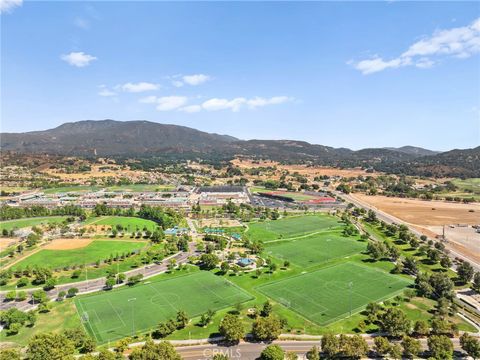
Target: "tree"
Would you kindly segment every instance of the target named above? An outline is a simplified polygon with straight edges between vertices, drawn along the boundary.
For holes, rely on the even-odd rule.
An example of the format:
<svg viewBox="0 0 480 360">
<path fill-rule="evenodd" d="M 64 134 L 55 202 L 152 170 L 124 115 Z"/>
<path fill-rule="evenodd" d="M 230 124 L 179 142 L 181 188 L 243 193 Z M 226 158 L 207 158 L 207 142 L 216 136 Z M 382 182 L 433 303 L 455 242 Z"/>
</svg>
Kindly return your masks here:
<svg viewBox="0 0 480 360">
<path fill-rule="evenodd" d="M 409 332 L 411 326 L 410 322 L 403 311 L 397 308 L 389 308 L 380 316 L 380 330 L 385 332 L 394 337 L 399 337 L 404 335 Z"/>
<path fill-rule="evenodd" d="M 223 263 L 222 261 L 220 268 L 221 266 L 221 270 L 223 274 L 227 274 L 230 268 L 230 266 L 228 262 L 224 261 Z"/>
<path fill-rule="evenodd" d="M 358 335 L 349 336 L 341 334 L 339 337 L 340 355 L 345 358 L 352 359 L 359 359 L 365 357 L 369 349 L 366 340 L 362 336 Z"/>
<path fill-rule="evenodd" d="M 320 353 L 319 349 L 315 344 L 306 354 L 306 358 L 309 360 L 320 360 Z"/>
<path fill-rule="evenodd" d="M 207 270 L 211 270 L 215 268 L 220 261 L 220 260 L 216 255 L 211 253 L 212 254 L 202 254 L 201 258 L 200 256 L 200 260 L 202 263 L 202 268 L 206 269 Z"/>
<path fill-rule="evenodd" d="M 326 356 L 328 358 L 332 358 L 338 354 L 339 350 L 339 342 L 337 337 L 333 334 L 327 334 L 322 337 L 321 341 L 321 345 L 322 351 Z"/>
<path fill-rule="evenodd" d="M 281 332 L 282 326 L 280 320 L 276 317 L 272 315 L 265 317 L 257 318 L 253 324 L 252 329 L 252 333 L 254 337 L 258 340 L 263 341 L 271 341 L 277 339 Z"/>
<path fill-rule="evenodd" d="M 427 342 L 428 344 L 429 351 L 432 357 L 439 360 L 452 359 L 453 353 L 453 345 L 451 341 L 447 336 L 441 335 L 433 335 L 429 337 Z"/>
<path fill-rule="evenodd" d="M 185 311 L 178 311 L 176 316 L 177 328 L 178 329 L 183 329 L 188 324 L 189 320 L 189 319 Z"/>
<path fill-rule="evenodd" d="M 79 291 L 78 288 L 72 287 L 74 288 L 69 288 L 67 292 L 68 297 L 72 297 L 76 296 L 76 295 L 78 292 Z"/>
<path fill-rule="evenodd" d="M 177 352 L 172 344 L 168 342 L 164 341 L 156 344 L 151 340 L 147 340 L 142 347 L 137 347 L 133 350 L 129 356 L 129 360 L 155 360 L 159 359 L 166 360 L 181 360 L 181 356 Z"/>
<path fill-rule="evenodd" d="M 37 304 L 43 304 L 47 302 L 48 300 L 48 298 L 46 292 L 43 290 L 37 290 L 32 293 L 32 301 L 33 301 Z"/>
<path fill-rule="evenodd" d="M 273 307 L 271 303 L 267 300 L 264 304 L 262 309 L 261 312 L 261 316 L 266 317 L 270 315 L 272 311 Z"/>
<path fill-rule="evenodd" d="M 212 360 L 229 360 L 228 356 L 224 354 L 218 353 L 213 356 Z"/>
<path fill-rule="evenodd" d="M 475 359 L 480 358 L 480 343 L 478 339 L 474 337 L 467 333 L 463 333 L 461 337 L 460 338 L 460 344 L 462 349 L 471 357 Z"/>
<path fill-rule="evenodd" d="M 219 326 L 219 333 L 224 337 L 227 342 L 235 343 L 240 341 L 244 336 L 244 330 L 243 325 L 241 321 L 237 315 L 231 314 L 226 314 L 222 320 Z"/>
<path fill-rule="evenodd" d="M 374 338 L 374 349 L 376 353 L 380 356 L 383 356 L 389 353 L 390 349 L 390 343 L 387 338 L 379 336 Z"/>
<path fill-rule="evenodd" d="M 19 350 L 15 349 L 2 349 L 4 350 L 0 350 L 0 360 L 21 360 L 21 355 Z"/>
<path fill-rule="evenodd" d="M 401 345 L 403 349 L 404 355 L 408 358 L 416 358 L 418 354 L 419 354 L 421 350 L 421 346 L 420 341 L 408 336 L 404 336 Z"/>
<path fill-rule="evenodd" d="M 400 360 L 402 359 L 402 348 L 397 344 L 392 344 L 389 351 L 389 356 L 391 359 Z"/>
<path fill-rule="evenodd" d="M 480 272 L 476 272 L 473 278 L 473 282 L 472 287 L 477 293 L 480 293 Z"/>
<path fill-rule="evenodd" d="M 450 278 L 449 278 L 447 274 L 437 272 L 430 276 L 429 282 L 432 288 L 432 296 L 437 299 L 443 297 L 447 298 L 451 298 L 452 296 L 454 285 Z"/>
<path fill-rule="evenodd" d="M 16 298 L 16 291 L 14 290 L 12 290 L 8 292 L 7 293 L 5 296 L 5 300 L 8 301 L 14 301 Z"/>
<path fill-rule="evenodd" d="M 463 283 L 465 284 L 471 281 L 474 275 L 474 269 L 470 263 L 466 261 L 463 261 L 457 268 L 457 272 L 459 280 Z"/>
<path fill-rule="evenodd" d="M 414 330 L 413 328 L 414 333 L 417 337 L 421 337 L 428 336 L 430 331 L 428 324 L 423 320 L 417 320 L 414 325 Z"/>
<path fill-rule="evenodd" d="M 114 278 L 111 277 L 107 278 L 107 279 L 105 283 L 105 287 L 107 290 L 111 290 L 112 289 L 116 282 L 116 280 Z"/>
<path fill-rule="evenodd" d="M 30 340 L 27 347 L 26 353 L 29 360 L 43 360 L 47 359 L 52 360 L 64 360 L 73 359 L 73 355 L 75 351 L 74 343 L 61 334 L 53 333 L 42 333 L 33 336 Z"/>
<path fill-rule="evenodd" d="M 285 356 L 285 352 L 284 351 L 280 346 L 276 345 L 268 345 L 262 352 L 260 356 L 260 360 L 284 360 Z"/>
</svg>

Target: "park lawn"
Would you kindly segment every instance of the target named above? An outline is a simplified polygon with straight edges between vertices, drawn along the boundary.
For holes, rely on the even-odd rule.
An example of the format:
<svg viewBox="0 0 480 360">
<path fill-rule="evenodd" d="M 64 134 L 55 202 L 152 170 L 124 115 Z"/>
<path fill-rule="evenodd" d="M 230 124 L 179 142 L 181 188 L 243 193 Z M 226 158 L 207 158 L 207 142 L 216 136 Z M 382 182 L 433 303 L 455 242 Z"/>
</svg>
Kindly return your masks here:
<svg viewBox="0 0 480 360">
<path fill-rule="evenodd" d="M 338 218 L 331 216 L 321 214 L 323 215 L 308 215 L 287 217 L 277 220 L 269 220 L 262 222 L 253 223 L 249 224 L 249 228 L 246 234 L 251 240 L 269 241 L 279 239 L 284 239 L 316 232 L 329 230 L 341 227 L 342 225 Z"/>
<path fill-rule="evenodd" d="M 5 330 L 0 332 L 0 343 L 12 343 L 17 347 L 22 347 L 26 346 L 31 337 L 37 334 L 47 332 L 54 332 L 58 333 L 67 329 L 79 328 L 82 326 L 72 299 L 68 299 L 61 302 L 52 302 L 50 310 L 48 313 L 43 313 L 37 314 L 37 320 L 34 327 L 22 327 L 17 335 L 7 335 Z"/>
<path fill-rule="evenodd" d="M 328 231 L 296 238 L 295 240 L 279 240 L 266 243 L 265 253 L 280 259 L 289 261 L 294 264 L 305 268 L 317 265 L 336 258 L 347 257 L 365 250 L 367 242 L 361 241 L 359 237 L 347 237 L 343 236 L 341 231 Z"/>
<path fill-rule="evenodd" d="M 83 224 L 84 225 L 108 226 L 113 228 L 120 224 L 126 232 L 138 231 L 142 231 L 144 227 L 153 232 L 158 226 L 154 221 L 144 219 L 136 217 L 114 216 L 104 216 L 100 217 L 93 217 L 86 220 Z"/>
<path fill-rule="evenodd" d="M 70 186 L 58 187 L 48 188 L 41 190 L 46 194 L 68 193 L 81 192 L 88 192 L 97 191 L 101 189 L 99 186 L 94 186 L 78 185 L 76 186 Z"/>
<path fill-rule="evenodd" d="M 258 290 L 287 307 L 297 312 L 306 318 L 320 325 L 325 325 L 348 316 L 350 312 L 355 313 L 360 311 L 370 302 L 377 302 L 391 297 L 403 290 L 413 282 L 401 277 L 392 275 L 379 270 L 352 262 L 347 262 L 318 270 L 261 286 Z"/>
<path fill-rule="evenodd" d="M 8 230 L 17 229 L 28 227 L 57 223 L 61 223 L 69 216 L 49 216 L 47 217 L 25 218 L 21 219 L 9 220 L 0 222 L 0 232 L 4 229 Z"/>
<path fill-rule="evenodd" d="M 177 312 L 181 310 L 186 312 L 189 317 L 196 317 L 204 313 L 208 310 L 218 310 L 250 300 L 251 296 L 225 279 L 210 272 L 203 271 L 166 280 L 147 282 L 137 286 L 76 298 L 75 303 L 87 331 L 100 343 L 114 340 L 153 328 L 159 323 L 175 317 Z"/>
<path fill-rule="evenodd" d="M 48 267 L 52 269 L 57 269 L 69 266 L 87 264 L 92 264 L 99 260 L 107 259 L 112 255 L 120 254 L 130 252 L 137 251 L 143 248 L 147 244 L 144 242 L 134 241 L 96 240 L 82 248 L 66 250 L 55 250 L 43 249 L 22 260 L 18 263 L 14 265 L 14 268 L 24 268 L 27 266 L 36 266 Z"/>
</svg>

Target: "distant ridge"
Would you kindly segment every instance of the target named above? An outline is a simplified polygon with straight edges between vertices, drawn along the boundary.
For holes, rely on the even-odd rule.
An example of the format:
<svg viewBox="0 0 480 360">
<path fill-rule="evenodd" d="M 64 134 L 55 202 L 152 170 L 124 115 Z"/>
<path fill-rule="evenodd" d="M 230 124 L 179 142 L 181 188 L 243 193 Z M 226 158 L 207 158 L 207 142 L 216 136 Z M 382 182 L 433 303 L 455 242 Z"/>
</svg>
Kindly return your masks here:
<svg viewBox="0 0 480 360">
<path fill-rule="evenodd" d="M 163 124 L 142 120 L 130 121 L 100 120 L 86 120 L 75 122 L 65 123 L 53 129 L 21 133 L 0 133 L 1 150 L 23 153 L 46 153 L 73 156 L 87 156 L 138 157 L 143 158 L 152 156 L 179 159 L 229 160 L 236 156 L 241 156 L 293 163 L 308 163 L 331 166 L 372 168 L 377 170 L 414 175 L 480 177 L 480 148 L 439 152 L 412 146 L 405 146 L 398 148 L 374 148 L 355 151 L 345 148 L 336 148 L 294 140 L 240 140 L 232 136 L 209 133 L 183 126 Z"/>
</svg>

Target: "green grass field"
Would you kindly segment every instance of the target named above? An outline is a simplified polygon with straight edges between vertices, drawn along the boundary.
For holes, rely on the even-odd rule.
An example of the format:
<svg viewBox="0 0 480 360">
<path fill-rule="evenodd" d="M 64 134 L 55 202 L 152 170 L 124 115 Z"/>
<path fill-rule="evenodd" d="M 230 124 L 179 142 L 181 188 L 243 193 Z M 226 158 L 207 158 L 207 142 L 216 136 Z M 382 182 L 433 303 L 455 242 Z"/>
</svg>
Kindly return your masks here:
<svg viewBox="0 0 480 360">
<path fill-rule="evenodd" d="M 466 180 L 456 179 L 452 180 L 453 184 L 459 188 L 456 192 L 452 192 L 444 195 L 449 196 L 455 197 L 456 196 L 463 198 L 469 198 L 473 197 L 475 200 L 480 201 L 480 178 L 473 178 L 469 179 L 464 179 Z"/>
<path fill-rule="evenodd" d="M 68 266 L 94 263 L 98 260 L 102 260 L 107 258 L 111 255 L 121 254 L 125 252 L 129 252 L 143 248 L 145 246 L 145 242 L 134 241 L 96 240 L 82 248 L 67 250 L 53 250 L 43 249 L 38 252 L 31 255 L 13 266 L 15 268 L 38 265 L 44 267 L 48 267 L 52 269 L 62 268 Z"/>
<path fill-rule="evenodd" d="M 80 192 L 84 192 L 97 191 L 101 189 L 99 186 L 93 186 L 77 185 L 75 186 L 68 186 L 60 187 L 48 188 L 41 190 L 46 194 L 68 193 Z"/>
<path fill-rule="evenodd" d="M 359 237 L 344 237 L 339 229 L 338 231 L 328 231 L 297 238 L 296 240 L 280 240 L 266 243 L 266 253 L 280 259 L 288 260 L 294 264 L 304 267 L 309 267 L 323 263 L 332 259 L 344 257 L 358 253 L 365 249 L 367 243 L 359 241 Z"/>
<path fill-rule="evenodd" d="M 102 226 L 102 225 L 114 227 L 117 225 L 122 225 L 124 229 L 128 232 L 135 231 L 141 231 L 145 226 L 149 231 L 154 231 L 158 225 L 153 221 L 135 217 L 111 216 L 107 216 L 103 217 L 95 217 L 87 219 L 84 223 L 84 225 L 95 225 Z"/>
<path fill-rule="evenodd" d="M 129 192 L 143 192 L 141 191 L 150 192 L 162 192 L 174 190 L 176 188 L 172 185 L 150 184 L 130 184 L 132 185 L 111 186 L 106 188 L 107 191 L 118 192 L 122 191 Z"/>
<path fill-rule="evenodd" d="M 154 327 L 159 323 L 175 317 L 178 310 L 184 310 L 190 318 L 198 316 L 210 309 L 217 310 L 250 300 L 251 296 L 223 278 L 208 272 L 199 272 L 193 274 L 155 282 L 147 283 L 133 287 L 77 298 L 75 302 L 79 314 L 83 319 L 85 328 L 99 343 L 103 343 L 131 335 L 135 332 L 143 332 Z"/>
<path fill-rule="evenodd" d="M 323 231 L 340 227 L 342 225 L 337 218 L 327 215 L 310 215 L 308 216 L 300 216 L 288 217 L 277 220 L 254 223 L 250 224 L 247 233 L 248 237 L 253 240 L 261 240 L 267 242 L 273 240 L 282 238 L 284 239 L 308 234 L 319 231 Z"/>
<path fill-rule="evenodd" d="M 49 216 L 51 217 L 46 217 L 28 218 L 12 220 L 4 221 L 0 222 L 0 232 L 4 229 L 9 230 L 16 228 L 17 229 L 41 225 L 45 225 L 53 223 L 60 223 L 65 220 L 68 216 Z"/>
<path fill-rule="evenodd" d="M 351 262 L 347 262 L 330 267 L 264 285 L 256 289 L 308 319 L 320 325 L 325 325 L 349 315 L 351 309 L 353 314 L 363 309 L 369 302 L 378 301 L 391 297 L 396 293 L 404 289 L 410 282 L 403 278 L 391 275 L 385 272 Z"/>
</svg>

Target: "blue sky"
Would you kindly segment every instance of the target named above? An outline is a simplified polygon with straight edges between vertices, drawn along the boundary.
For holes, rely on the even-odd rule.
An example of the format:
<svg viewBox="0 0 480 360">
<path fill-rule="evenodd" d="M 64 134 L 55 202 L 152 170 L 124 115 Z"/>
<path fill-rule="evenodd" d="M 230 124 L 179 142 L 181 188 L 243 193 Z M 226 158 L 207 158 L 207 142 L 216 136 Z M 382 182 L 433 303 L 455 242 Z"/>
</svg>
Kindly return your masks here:
<svg viewBox="0 0 480 360">
<path fill-rule="evenodd" d="M 184 125 L 211 132 L 223 133 L 246 139 L 297 139 L 331 146 L 354 148 L 413 145 L 442 150 L 479 146 L 480 142 L 480 2 L 247 2 L 172 3 L 162 2 L 22 2 L 18 0 L 1 0 L 1 130 L 5 132 L 40 130 L 55 127 L 65 122 L 87 119 L 146 120 Z"/>
</svg>

